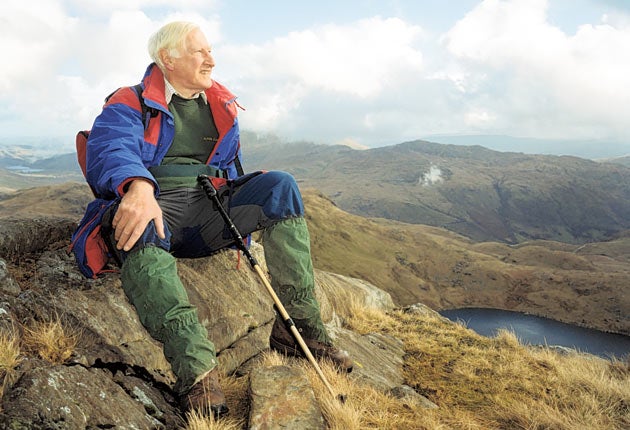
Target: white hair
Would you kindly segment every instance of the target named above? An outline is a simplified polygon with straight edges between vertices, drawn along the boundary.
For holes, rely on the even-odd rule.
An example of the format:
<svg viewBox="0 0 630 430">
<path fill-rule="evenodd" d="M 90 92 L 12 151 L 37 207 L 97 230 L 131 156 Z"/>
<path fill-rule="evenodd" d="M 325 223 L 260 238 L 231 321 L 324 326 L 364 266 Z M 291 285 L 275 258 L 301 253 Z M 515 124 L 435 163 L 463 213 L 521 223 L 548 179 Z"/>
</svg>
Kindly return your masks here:
<svg viewBox="0 0 630 430">
<path fill-rule="evenodd" d="M 165 67 L 159 54 L 165 49 L 169 56 L 177 58 L 181 55 L 181 52 L 185 47 L 186 38 L 191 31 L 200 28 L 197 24 L 191 22 L 181 21 L 176 21 L 165 25 L 150 37 L 148 43 L 148 51 L 150 56 L 163 72 Z"/>
</svg>

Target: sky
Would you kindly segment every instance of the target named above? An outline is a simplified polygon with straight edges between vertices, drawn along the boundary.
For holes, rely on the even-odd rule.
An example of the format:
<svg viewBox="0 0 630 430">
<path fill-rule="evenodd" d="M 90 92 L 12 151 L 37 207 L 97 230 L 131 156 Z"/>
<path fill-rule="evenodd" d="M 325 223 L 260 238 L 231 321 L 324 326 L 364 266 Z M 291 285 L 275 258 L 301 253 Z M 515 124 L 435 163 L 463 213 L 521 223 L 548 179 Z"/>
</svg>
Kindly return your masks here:
<svg viewBox="0 0 630 430">
<path fill-rule="evenodd" d="M 188 20 L 199 24 L 213 48 L 216 65 L 212 76 L 239 97 L 241 129 L 263 133 L 273 133 L 284 139 L 368 147 L 385 146 L 435 135 L 506 135 L 524 138 L 575 140 L 609 140 L 630 146 L 630 0 L 373 0 L 266 1 L 224 0 L 32 0 L 4 3 L 0 23 L 0 51 L 4 56 L 0 70 L 0 143 L 16 137 L 66 137 L 71 151 L 76 131 L 89 128 L 102 106 L 104 97 L 120 86 L 138 84 L 150 60 L 146 48 L 147 40 L 161 25 L 174 20 Z"/>
</svg>

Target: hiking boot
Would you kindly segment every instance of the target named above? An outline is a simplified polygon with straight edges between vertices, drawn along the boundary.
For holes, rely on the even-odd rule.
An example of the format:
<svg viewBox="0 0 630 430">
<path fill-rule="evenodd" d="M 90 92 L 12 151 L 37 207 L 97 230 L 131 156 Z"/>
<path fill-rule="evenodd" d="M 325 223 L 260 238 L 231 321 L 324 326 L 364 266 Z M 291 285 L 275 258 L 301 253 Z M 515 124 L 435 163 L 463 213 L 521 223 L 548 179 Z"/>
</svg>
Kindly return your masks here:
<svg viewBox="0 0 630 430">
<path fill-rule="evenodd" d="M 303 339 L 314 357 L 321 359 L 328 359 L 340 370 L 350 373 L 353 369 L 353 362 L 348 353 L 335 347 L 316 340 L 303 338 Z M 296 342 L 292 334 L 283 323 L 276 319 L 273 326 L 270 338 L 270 347 L 279 352 L 286 355 L 307 358 L 300 345 Z"/>
<path fill-rule="evenodd" d="M 191 388 L 188 393 L 182 396 L 180 400 L 182 408 L 185 412 L 195 409 L 205 415 L 212 415 L 217 418 L 228 413 L 228 409 L 223 391 L 220 386 L 218 378 L 218 369 L 217 366 Z"/>
</svg>

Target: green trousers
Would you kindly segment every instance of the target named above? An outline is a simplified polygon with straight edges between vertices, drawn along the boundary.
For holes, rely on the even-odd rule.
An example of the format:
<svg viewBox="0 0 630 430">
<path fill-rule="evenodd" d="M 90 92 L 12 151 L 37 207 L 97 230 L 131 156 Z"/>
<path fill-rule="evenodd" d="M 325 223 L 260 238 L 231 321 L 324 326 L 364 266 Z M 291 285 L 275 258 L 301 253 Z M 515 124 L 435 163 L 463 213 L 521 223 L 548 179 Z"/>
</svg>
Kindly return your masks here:
<svg viewBox="0 0 630 430">
<path fill-rule="evenodd" d="M 193 386 L 197 378 L 218 365 L 214 344 L 208 340 L 206 328 L 200 323 L 196 309 L 190 303 L 186 291 L 177 274 L 176 259 L 165 250 L 154 246 L 150 246 L 130 254 L 122 265 L 121 278 L 123 288 L 129 300 L 135 307 L 140 320 L 151 336 L 162 343 L 164 354 L 178 380 L 173 389 L 179 394 L 184 394 Z"/>
<path fill-rule="evenodd" d="M 199 321 L 196 309 L 190 304 L 186 291 L 177 274 L 176 260 L 170 253 L 156 246 L 149 246 L 129 254 L 123 263 L 121 273 L 122 286 L 128 298 L 136 309 L 140 320 L 151 336 L 162 343 L 164 354 L 177 378 L 174 390 L 179 394 L 185 394 L 201 375 L 212 369 L 218 364 L 215 346 L 207 337 L 207 330 Z M 314 279 L 308 230 L 304 218 L 298 217 L 281 221 L 263 230 L 263 244 L 272 286 L 304 337 L 331 343 L 322 322 L 319 305 L 314 296 Z"/>
<path fill-rule="evenodd" d="M 314 295 L 315 284 L 310 246 L 310 238 L 305 219 L 301 217 L 287 219 L 275 224 L 263 231 L 262 241 L 264 248 L 265 258 L 271 279 L 271 284 L 286 310 L 293 320 L 303 337 L 327 343 L 331 343 L 322 321 L 320 307 Z"/>
</svg>

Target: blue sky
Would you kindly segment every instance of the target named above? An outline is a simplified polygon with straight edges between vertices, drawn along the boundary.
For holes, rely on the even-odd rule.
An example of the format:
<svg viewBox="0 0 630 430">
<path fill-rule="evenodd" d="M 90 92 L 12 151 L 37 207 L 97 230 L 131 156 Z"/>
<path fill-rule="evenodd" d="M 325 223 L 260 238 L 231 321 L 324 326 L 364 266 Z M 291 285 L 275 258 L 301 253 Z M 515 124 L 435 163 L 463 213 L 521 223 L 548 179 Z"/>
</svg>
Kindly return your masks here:
<svg viewBox="0 0 630 430">
<path fill-rule="evenodd" d="M 213 76 L 236 93 L 246 110 L 240 114 L 242 129 L 274 133 L 288 140 L 308 140 L 323 143 L 343 143 L 359 147 L 376 147 L 435 135 L 506 135 L 544 139 L 602 139 L 630 143 L 630 0 L 454 0 L 446 2 L 414 0 L 317 1 L 169 0 L 34 0 L 4 5 L 0 25 L 0 47 L 5 56 L 0 73 L 0 143 L 13 136 L 66 136 L 70 151 L 76 130 L 89 127 L 101 108 L 103 97 L 119 86 L 138 83 L 149 61 L 146 51 L 147 38 L 164 23 L 178 18 L 200 23 L 212 45 L 217 63 Z"/>
</svg>

